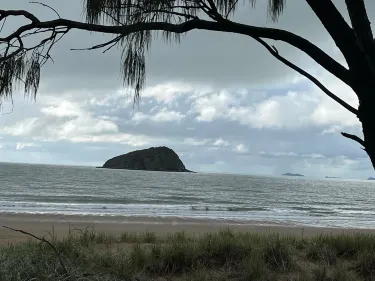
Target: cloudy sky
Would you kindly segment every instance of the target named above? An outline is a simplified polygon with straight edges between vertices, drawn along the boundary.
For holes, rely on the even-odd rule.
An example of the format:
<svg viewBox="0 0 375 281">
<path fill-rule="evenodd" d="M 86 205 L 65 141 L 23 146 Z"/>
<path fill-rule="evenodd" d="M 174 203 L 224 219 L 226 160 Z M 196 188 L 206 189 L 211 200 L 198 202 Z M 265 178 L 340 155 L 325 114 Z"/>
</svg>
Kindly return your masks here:
<svg viewBox="0 0 375 281">
<path fill-rule="evenodd" d="M 271 57 L 259 44 L 243 36 L 203 31 L 194 31 L 183 37 L 180 44 L 166 44 L 161 40 L 155 39 L 147 60 L 147 82 L 139 108 L 133 108 L 132 98 L 123 88 L 120 74 L 121 50 L 115 48 L 104 54 L 99 51 L 70 51 L 70 49 L 88 47 L 112 37 L 75 31 L 66 36 L 52 51 L 54 62 L 45 66 L 42 72 L 41 86 L 36 102 L 24 98 L 22 93 L 15 93 L 13 110 L 10 102 L 4 105 L 0 119 L 0 162 L 42 163 L 72 165 L 100 165 L 108 158 L 137 149 L 165 145 L 175 150 L 188 168 L 202 172 L 217 172 L 276 175 L 286 172 L 300 173 L 312 177 L 335 176 L 353 178 L 366 178 L 375 174 L 367 157 L 358 144 L 342 137 L 340 131 L 361 135 L 361 127 L 356 117 L 328 98 L 311 83 Z M 245 5 L 237 12 L 235 20 L 245 23 L 260 26 L 270 26 L 287 29 L 305 37 L 319 46 L 336 59 L 343 63 L 342 58 L 334 44 L 304 1 L 289 1 L 285 12 L 277 24 L 267 20 L 265 2 L 260 0 L 255 11 Z M 315 75 L 332 91 L 356 107 L 358 102 L 353 92 L 302 53 L 279 42 L 273 42 L 282 54 Z M 44 0 L 59 12 L 62 17 L 77 20 L 83 20 L 81 1 L 73 0 Z M 2 0 L 2 9 L 26 9 L 33 12 L 42 19 L 51 19 L 55 16 L 50 10 L 25 0 Z M 366 0 L 371 21 L 375 21 L 375 3 L 371 0 Z M 17 27 L 21 22 L 14 20 L 8 22 L 1 36 Z M 347 20 L 342 0 L 335 2 Z"/>
</svg>

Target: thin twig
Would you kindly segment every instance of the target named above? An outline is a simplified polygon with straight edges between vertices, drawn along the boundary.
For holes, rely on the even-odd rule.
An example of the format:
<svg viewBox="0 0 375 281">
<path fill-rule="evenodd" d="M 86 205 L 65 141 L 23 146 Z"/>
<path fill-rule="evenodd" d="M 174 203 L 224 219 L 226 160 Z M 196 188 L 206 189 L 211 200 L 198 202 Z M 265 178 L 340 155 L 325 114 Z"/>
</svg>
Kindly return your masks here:
<svg viewBox="0 0 375 281">
<path fill-rule="evenodd" d="M 58 17 L 61 18 L 61 17 L 57 11 L 55 9 L 48 5 L 40 2 L 35 1 L 32 1 L 28 3 L 34 4 L 38 4 L 48 8 L 55 12 Z"/>
<path fill-rule="evenodd" d="M 225 16 L 225 19 L 228 19 L 229 16 L 233 11 L 237 5 L 238 4 L 238 0 L 237 0 L 235 1 L 234 1 L 230 7 L 229 7 L 227 12 Z"/>
<path fill-rule="evenodd" d="M 6 22 L 7 18 L 4 18 L 4 20 L 1 26 L 0 31 L 0 33 L 3 29 Z M 2 19 L 1 18 L 1 20 L 2 20 Z"/>
<path fill-rule="evenodd" d="M 57 256 L 59 260 L 59 262 L 64 271 L 64 272 L 67 276 L 71 276 L 70 275 L 63 261 L 59 252 L 53 244 L 49 241 L 43 237 L 41 238 L 31 233 L 18 229 L 10 228 L 12 227 L 3 226 L 4 228 L 27 235 L 32 237 L 41 242 L 45 243 L 51 247 L 53 249 Z"/>
<path fill-rule="evenodd" d="M 91 47 L 83 48 L 73 48 L 69 50 L 79 51 L 83 51 L 99 49 L 105 47 L 109 45 L 112 47 L 118 43 L 124 36 L 120 35 L 118 36 L 117 36 L 113 39 L 104 43 L 99 44 Z"/>
</svg>

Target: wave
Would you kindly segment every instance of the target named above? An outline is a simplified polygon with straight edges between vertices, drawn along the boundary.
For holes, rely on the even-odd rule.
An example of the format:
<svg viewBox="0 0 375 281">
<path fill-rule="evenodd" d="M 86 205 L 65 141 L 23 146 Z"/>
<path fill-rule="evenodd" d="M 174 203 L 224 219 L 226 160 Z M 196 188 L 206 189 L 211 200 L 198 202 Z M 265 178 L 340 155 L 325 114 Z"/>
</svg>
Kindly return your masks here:
<svg viewBox="0 0 375 281">
<path fill-rule="evenodd" d="M 193 211 L 207 211 L 226 212 L 247 212 L 256 211 L 260 212 L 261 211 L 271 211 L 267 208 L 261 207 L 242 207 L 224 206 L 220 207 L 202 206 L 192 206 L 189 208 Z"/>
</svg>

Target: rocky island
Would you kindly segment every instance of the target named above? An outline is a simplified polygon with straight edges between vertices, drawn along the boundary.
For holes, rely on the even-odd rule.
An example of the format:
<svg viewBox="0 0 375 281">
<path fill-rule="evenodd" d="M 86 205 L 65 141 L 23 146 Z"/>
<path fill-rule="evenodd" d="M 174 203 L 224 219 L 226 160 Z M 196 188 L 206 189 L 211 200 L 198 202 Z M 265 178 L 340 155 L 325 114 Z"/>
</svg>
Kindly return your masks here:
<svg viewBox="0 0 375 281">
<path fill-rule="evenodd" d="M 374 177 L 370 177 L 366 180 L 375 180 L 375 178 Z"/>
<path fill-rule="evenodd" d="M 289 173 L 285 173 L 281 175 L 284 176 L 290 176 L 299 177 L 303 177 L 303 175 L 299 174 Z"/>
<path fill-rule="evenodd" d="M 167 147 L 163 146 L 161 147 L 153 147 L 146 149 L 133 151 L 126 154 L 120 155 L 107 160 L 101 168 L 118 169 L 136 170 L 157 171 L 184 172 L 193 172 L 189 170 L 188 171 L 178 155 L 171 149 Z"/>
</svg>

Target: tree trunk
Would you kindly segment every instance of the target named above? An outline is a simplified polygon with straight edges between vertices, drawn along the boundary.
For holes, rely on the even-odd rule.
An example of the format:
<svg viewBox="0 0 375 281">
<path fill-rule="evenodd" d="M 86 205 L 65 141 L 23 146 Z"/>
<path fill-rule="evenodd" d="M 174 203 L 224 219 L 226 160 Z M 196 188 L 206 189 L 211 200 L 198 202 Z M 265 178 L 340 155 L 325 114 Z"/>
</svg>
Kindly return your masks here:
<svg viewBox="0 0 375 281">
<path fill-rule="evenodd" d="M 375 102 L 375 97 L 371 97 L 371 99 L 367 99 L 360 102 L 359 111 L 358 115 L 359 119 L 362 124 L 362 128 L 364 137 L 365 145 L 365 150 L 370 158 L 372 164 L 375 170 L 375 106 L 374 108 Z"/>
</svg>

